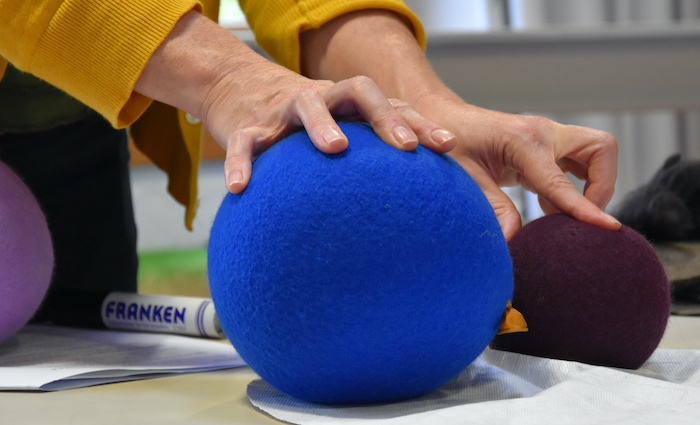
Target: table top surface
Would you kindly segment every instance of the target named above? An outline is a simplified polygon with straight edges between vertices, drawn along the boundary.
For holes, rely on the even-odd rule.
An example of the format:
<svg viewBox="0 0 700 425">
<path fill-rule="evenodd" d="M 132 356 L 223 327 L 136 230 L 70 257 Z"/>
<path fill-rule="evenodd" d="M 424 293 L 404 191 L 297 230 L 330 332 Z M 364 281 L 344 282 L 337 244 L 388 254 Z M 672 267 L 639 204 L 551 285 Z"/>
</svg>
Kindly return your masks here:
<svg viewBox="0 0 700 425">
<path fill-rule="evenodd" d="M 78 425 L 129 424 L 169 425 L 186 424 L 208 425 L 215 424 L 278 424 L 282 423 L 256 410 L 250 403 L 246 395 L 246 386 L 258 377 L 249 367 L 236 369 L 190 374 L 104 385 L 79 389 L 55 392 L 0 392 L 0 421 L 3 425 L 26 424 Z M 660 346 L 664 348 L 679 348 L 700 349 L 700 317 L 672 316 Z"/>
</svg>

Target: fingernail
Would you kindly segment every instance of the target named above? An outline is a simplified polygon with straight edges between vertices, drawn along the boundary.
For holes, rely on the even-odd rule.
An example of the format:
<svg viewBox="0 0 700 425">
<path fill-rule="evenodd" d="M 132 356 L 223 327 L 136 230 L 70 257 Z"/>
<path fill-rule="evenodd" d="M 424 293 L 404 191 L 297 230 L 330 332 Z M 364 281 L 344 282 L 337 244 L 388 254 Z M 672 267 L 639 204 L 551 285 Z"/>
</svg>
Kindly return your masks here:
<svg viewBox="0 0 700 425">
<path fill-rule="evenodd" d="M 228 179 L 228 187 L 230 187 L 243 181 L 243 173 L 239 170 L 234 170 L 233 172 L 229 174 Z"/>
<path fill-rule="evenodd" d="M 455 138 L 454 134 L 446 130 L 442 129 L 437 129 L 432 132 L 431 135 L 432 140 L 436 142 L 437 144 L 441 145 Z"/>
<path fill-rule="evenodd" d="M 606 214 L 610 223 L 620 227 L 622 226 L 621 222 L 611 215 L 607 214 Z"/>
<path fill-rule="evenodd" d="M 412 143 L 417 143 L 418 139 L 416 135 L 404 126 L 399 126 L 394 129 L 394 135 L 399 143 L 402 145 L 406 145 Z"/>
<path fill-rule="evenodd" d="M 340 140 L 344 140 L 344 139 L 340 132 L 338 131 L 334 128 L 327 128 L 322 134 L 323 139 L 326 144 L 329 145 L 336 141 Z"/>
</svg>

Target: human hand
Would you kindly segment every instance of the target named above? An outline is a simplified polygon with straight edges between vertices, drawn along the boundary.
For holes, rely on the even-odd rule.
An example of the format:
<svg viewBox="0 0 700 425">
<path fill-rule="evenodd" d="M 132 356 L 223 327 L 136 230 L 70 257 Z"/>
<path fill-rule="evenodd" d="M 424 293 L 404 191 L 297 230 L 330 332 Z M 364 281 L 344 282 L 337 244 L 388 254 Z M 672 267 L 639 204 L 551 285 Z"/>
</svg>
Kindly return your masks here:
<svg viewBox="0 0 700 425">
<path fill-rule="evenodd" d="M 311 140 L 320 151 L 330 154 L 339 153 L 347 148 L 349 142 L 334 119 L 366 120 L 384 141 L 400 150 L 413 150 L 420 144 L 438 153 L 444 153 L 454 148 L 457 139 L 450 132 L 421 116 L 407 103 L 394 99 L 387 99 L 375 83 L 367 77 L 355 77 L 335 83 L 328 81 L 311 80 L 273 64 L 261 64 L 259 71 L 245 74 L 247 81 L 243 92 L 239 89 L 241 81 L 231 81 L 227 78 L 222 79 L 212 91 L 202 120 L 217 141 L 227 152 L 224 166 L 227 186 L 231 193 L 241 193 L 247 185 L 252 172 L 252 162 L 254 158 L 289 133 L 302 126 L 306 128 Z M 230 74 L 230 79 L 240 79 L 241 75 Z"/>
<path fill-rule="evenodd" d="M 181 18 L 172 31 L 151 57 L 134 86 L 137 92 L 188 112 L 202 121 L 216 141 L 226 150 L 225 171 L 227 188 L 233 193 L 241 193 L 248 183 L 252 172 L 252 159 L 296 128 L 305 127 L 314 145 L 323 152 L 331 154 L 343 151 L 349 143 L 333 118 L 367 121 L 381 138 L 398 149 L 413 150 L 421 143 L 435 152 L 444 153 L 455 147 L 456 140 L 453 134 L 421 116 L 405 102 L 387 98 L 370 78 L 359 76 L 337 82 L 313 80 L 288 70 L 265 59 L 217 24 L 192 10 Z"/>
<path fill-rule="evenodd" d="M 300 36 L 302 52 L 301 70 L 311 77 L 339 79 L 354 75 L 370 75 L 386 93 L 409 102 L 425 117 L 445 127 L 457 136 L 457 147 L 448 153 L 470 173 L 483 190 L 494 209 L 506 238 L 510 239 L 521 227 L 520 215 L 510 199 L 499 187 L 519 184 L 538 194 L 545 212 L 561 211 L 585 222 L 610 230 L 619 229 L 620 223 L 602 210 L 612 198 L 617 168 L 617 143 L 610 134 L 588 128 L 561 125 L 545 118 L 501 113 L 480 108 L 467 104 L 448 88 L 435 73 L 416 40 L 406 19 L 390 11 L 366 10 L 343 15 L 315 30 L 304 31 Z M 570 172 L 587 182 L 583 196 L 566 177 L 564 172 Z"/>
<path fill-rule="evenodd" d="M 458 140 L 457 147 L 449 153 L 479 184 L 492 206 L 500 223 L 506 239 L 510 240 L 521 227 L 521 218 L 513 203 L 500 187 L 519 185 L 537 194 L 544 213 L 562 212 L 582 221 L 605 229 L 616 230 L 620 228 L 620 224 L 615 218 L 603 212 L 613 194 L 617 171 L 617 143 L 614 137 L 608 133 L 590 128 L 560 124 L 544 117 L 508 114 L 475 107 L 454 98 L 437 97 L 433 99 L 427 99 L 421 110 L 454 133 Z M 579 192 L 565 175 L 566 171 L 586 182 L 583 195 Z"/>
</svg>

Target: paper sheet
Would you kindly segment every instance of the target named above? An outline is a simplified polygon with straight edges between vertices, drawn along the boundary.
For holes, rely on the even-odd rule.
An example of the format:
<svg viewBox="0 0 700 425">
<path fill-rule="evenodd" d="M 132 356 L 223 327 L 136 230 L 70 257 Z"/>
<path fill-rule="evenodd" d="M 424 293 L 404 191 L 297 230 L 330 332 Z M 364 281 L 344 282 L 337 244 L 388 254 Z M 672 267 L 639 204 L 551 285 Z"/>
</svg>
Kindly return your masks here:
<svg viewBox="0 0 700 425">
<path fill-rule="evenodd" d="M 478 359 L 456 378 L 437 391 L 420 398 L 403 402 L 369 406 L 326 406 L 303 402 L 281 393 L 262 380 L 253 381 L 248 387 L 248 397 L 255 407 L 282 421 L 305 425 L 368 424 L 396 425 L 451 424 L 521 424 L 526 425 L 597 424 L 698 424 L 700 419 L 700 351 L 659 349 L 641 369 L 635 371 L 586 365 L 580 363 L 545 359 L 487 349 Z"/>
<path fill-rule="evenodd" d="M 85 330 L 54 326 L 29 325 L 12 338 L 0 345 L 0 390 L 37 390 L 52 391 L 69 389 L 114 382 L 148 378 L 165 374 L 184 373 L 240 367 L 245 364 L 230 343 L 192 337 L 151 333 Z"/>
</svg>

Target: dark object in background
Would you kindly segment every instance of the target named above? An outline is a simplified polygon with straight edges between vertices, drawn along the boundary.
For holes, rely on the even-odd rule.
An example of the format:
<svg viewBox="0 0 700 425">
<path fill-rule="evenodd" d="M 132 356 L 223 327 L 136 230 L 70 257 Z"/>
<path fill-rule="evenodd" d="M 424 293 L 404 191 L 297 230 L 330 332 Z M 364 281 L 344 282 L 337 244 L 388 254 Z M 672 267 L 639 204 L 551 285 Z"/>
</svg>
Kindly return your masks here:
<svg viewBox="0 0 700 425">
<path fill-rule="evenodd" d="M 679 300 L 684 304 L 682 309 L 677 306 L 671 310 L 674 314 L 685 315 L 691 315 L 691 311 L 697 316 L 700 312 L 697 306 L 700 301 L 700 276 L 680 281 L 675 281 L 673 284 L 672 296 L 675 300 Z M 688 304 L 692 303 L 696 305 L 692 310 Z"/>
<path fill-rule="evenodd" d="M 672 314 L 693 316 L 700 315 L 700 242 L 668 242 L 657 244 L 654 247 L 660 259 L 671 282 L 671 291 L 672 303 L 671 310 Z"/>
<path fill-rule="evenodd" d="M 619 221 L 642 234 L 653 243 L 672 241 L 687 241 L 700 239 L 700 161 L 683 161 L 680 154 L 675 154 L 667 159 L 662 167 L 647 184 L 630 193 L 618 209 L 612 213 Z"/>
<path fill-rule="evenodd" d="M 679 153 L 668 158 L 660 169 L 647 184 L 630 193 L 613 215 L 624 224 L 642 234 L 653 243 L 658 254 L 671 281 L 672 309 L 673 314 L 692 315 L 700 315 L 700 264 L 698 260 L 700 256 L 700 161 L 682 160 Z"/>
</svg>

